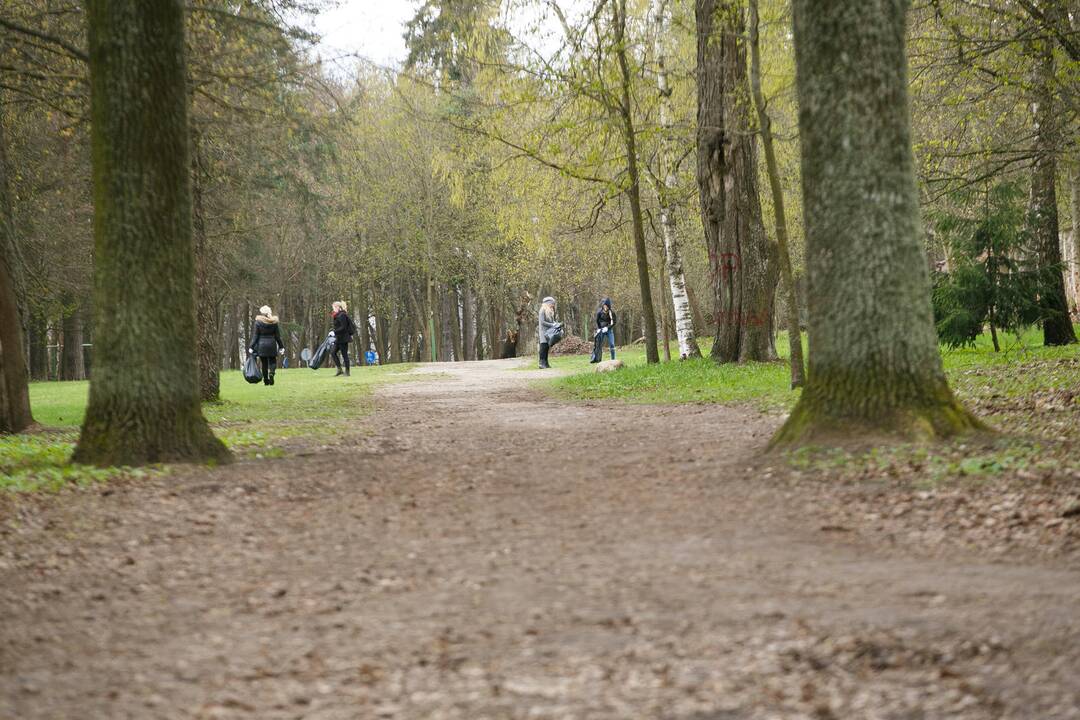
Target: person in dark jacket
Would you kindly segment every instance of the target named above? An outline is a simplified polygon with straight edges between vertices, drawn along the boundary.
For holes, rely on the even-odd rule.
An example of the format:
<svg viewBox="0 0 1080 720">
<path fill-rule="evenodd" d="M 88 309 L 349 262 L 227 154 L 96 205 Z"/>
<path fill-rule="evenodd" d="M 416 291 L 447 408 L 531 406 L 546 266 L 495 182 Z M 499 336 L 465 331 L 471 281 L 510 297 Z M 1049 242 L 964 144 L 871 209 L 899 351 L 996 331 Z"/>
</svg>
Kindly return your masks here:
<svg viewBox="0 0 1080 720">
<path fill-rule="evenodd" d="M 255 354 L 260 360 L 264 385 L 273 385 L 276 366 L 276 359 L 278 354 L 284 354 L 285 349 L 282 341 L 277 317 L 273 315 L 270 306 L 263 306 L 256 318 L 252 332 L 252 338 L 249 348 L 249 353 Z"/>
<path fill-rule="evenodd" d="M 602 349 L 605 342 L 605 337 L 610 350 L 610 359 L 615 360 L 615 348 L 614 327 L 616 323 L 616 316 L 611 307 L 611 302 L 610 298 L 604 298 L 601 303 L 596 314 L 596 323 L 597 327 L 595 339 L 597 347 L 595 357 L 597 362 L 602 356 Z"/>
<path fill-rule="evenodd" d="M 343 375 L 350 376 L 350 360 L 348 351 L 350 342 L 352 338 L 354 326 L 347 312 L 347 306 L 345 301 L 337 301 L 332 304 L 333 312 L 333 327 L 335 335 L 335 343 L 333 353 L 333 357 L 337 372 L 335 377 Z"/>
</svg>

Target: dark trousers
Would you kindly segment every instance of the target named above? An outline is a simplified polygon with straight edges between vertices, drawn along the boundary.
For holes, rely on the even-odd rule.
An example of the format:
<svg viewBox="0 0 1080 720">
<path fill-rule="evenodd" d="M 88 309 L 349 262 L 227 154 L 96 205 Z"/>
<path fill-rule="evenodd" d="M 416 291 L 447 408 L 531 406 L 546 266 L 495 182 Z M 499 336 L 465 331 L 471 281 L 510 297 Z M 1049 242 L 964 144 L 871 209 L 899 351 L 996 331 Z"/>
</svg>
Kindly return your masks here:
<svg viewBox="0 0 1080 720">
<path fill-rule="evenodd" d="M 268 385 L 273 383 L 273 378 L 276 368 L 276 356 L 262 356 L 259 358 L 261 366 L 263 379 L 264 384 Z"/>
<path fill-rule="evenodd" d="M 344 368 L 346 371 L 350 371 L 350 360 L 348 352 L 349 341 L 336 341 L 333 352 L 333 358 L 335 365 L 338 369 L 342 369 L 342 361 L 344 364 Z M 339 353 L 343 360 L 339 359 Z"/>
<path fill-rule="evenodd" d="M 539 366 L 542 368 L 549 368 L 548 357 L 550 347 L 548 343 L 541 343 L 539 346 Z"/>
</svg>

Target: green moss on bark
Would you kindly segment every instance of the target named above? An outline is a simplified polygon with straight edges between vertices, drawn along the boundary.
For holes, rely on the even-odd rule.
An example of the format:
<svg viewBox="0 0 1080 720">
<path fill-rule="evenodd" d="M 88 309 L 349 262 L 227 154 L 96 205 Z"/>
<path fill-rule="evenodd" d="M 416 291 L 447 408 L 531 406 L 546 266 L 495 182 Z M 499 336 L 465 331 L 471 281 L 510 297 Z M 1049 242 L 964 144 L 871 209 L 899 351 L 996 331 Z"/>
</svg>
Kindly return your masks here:
<svg viewBox="0 0 1080 720">
<path fill-rule="evenodd" d="M 139 465 L 158 462 L 226 461 L 230 456 L 223 444 L 214 437 L 201 413 L 197 369 L 187 95 L 185 74 L 183 8 L 178 0 L 149 3 L 138 0 L 92 0 L 87 6 L 90 59 L 92 160 L 95 204 L 94 233 L 95 362 L 86 417 L 73 460 L 95 465 Z"/>
<path fill-rule="evenodd" d="M 905 40 L 907 3 L 902 0 L 865 0 L 855 3 L 794 0 L 794 12 L 801 153 L 807 252 L 809 343 L 807 385 L 794 411 L 773 440 L 772 447 L 882 436 L 927 440 L 985 428 L 955 398 L 947 386 L 932 318 L 928 264 L 923 248 L 908 110 Z"/>
</svg>

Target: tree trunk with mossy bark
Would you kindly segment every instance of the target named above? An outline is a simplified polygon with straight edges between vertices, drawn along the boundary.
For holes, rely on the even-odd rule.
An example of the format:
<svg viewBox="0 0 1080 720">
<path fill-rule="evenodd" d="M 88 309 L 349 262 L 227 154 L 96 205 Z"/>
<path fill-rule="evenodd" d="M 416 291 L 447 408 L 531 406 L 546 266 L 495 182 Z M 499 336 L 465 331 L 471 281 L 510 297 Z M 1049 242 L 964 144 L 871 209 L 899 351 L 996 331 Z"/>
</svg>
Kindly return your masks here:
<svg viewBox="0 0 1080 720">
<path fill-rule="evenodd" d="M 1032 166 L 1028 218 L 1028 230 L 1037 260 L 1040 278 L 1040 297 L 1044 342 L 1046 346 L 1073 344 L 1077 341 L 1068 310 L 1061 255 L 1056 187 L 1057 164 L 1056 159 L 1058 135 L 1053 99 L 1054 59 L 1050 40 L 1037 40 L 1032 42 L 1037 64 L 1034 72 L 1031 105 L 1035 134 L 1034 162 Z"/>
<path fill-rule="evenodd" d="M 956 401 L 945 378 L 932 317 L 928 263 L 924 254 L 911 140 L 904 40 L 908 0 L 862 0 L 854 4 L 820 0 L 794 0 L 794 22 L 808 280 L 809 357 L 808 380 L 800 400 L 772 441 L 773 447 L 855 438 L 895 437 L 929 440 L 984 427 Z"/>
<path fill-rule="evenodd" d="M 185 75 L 184 16 L 180 0 L 90 0 L 87 4 L 91 98 L 91 129 L 94 202 L 95 267 L 94 272 L 95 360 L 86 415 L 73 461 L 99 465 L 140 465 L 159 462 L 227 461 L 231 455 L 210 429 L 200 410 L 198 379 L 188 115 Z"/>
<path fill-rule="evenodd" d="M 198 372 L 200 397 L 202 401 L 217 401 L 220 396 L 221 349 L 220 344 L 220 305 L 215 288 L 213 250 L 208 241 L 203 200 L 203 191 L 206 175 L 202 160 L 201 138 L 197 132 L 192 134 L 192 213 L 195 268 Z"/>
<path fill-rule="evenodd" d="M 786 311 L 786 324 L 789 336 L 791 388 L 802 387 L 805 382 L 805 374 L 799 318 L 799 306 L 798 289 L 795 282 L 789 248 L 785 205 L 779 170 L 774 148 L 770 117 L 768 111 L 767 102 L 762 89 L 759 32 L 760 21 L 757 0 L 749 0 L 750 23 L 749 38 L 751 59 L 750 82 L 756 110 L 758 115 L 759 127 L 774 211 L 779 268 L 784 284 Z"/>
<path fill-rule="evenodd" d="M 651 291 L 651 283 L 640 194 L 640 186 L 637 151 L 637 134 L 633 117 L 633 103 L 631 89 L 633 78 L 630 71 L 626 43 L 627 9 L 625 0 L 611 0 L 612 20 L 614 31 L 614 49 L 620 72 L 620 98 L 616 108 L 626 152 L 626 166 L 628 182 L 625 192 L 630 208 L 632 232 L 644 324 L 643 332 L 647 363 L 659 363 L 657 325 Z"/>
<path fill-rule="evenodd" d="M 756 153 L 751 121 L 751 105 L 747 63 L 745 8 L 740 0 L 697 0 L 698 168 L 699 192 L 709 258 L 717 332 L 710 356 L 719 362 L 767 361 L 776 359 L 772 316 L 773 300 L 778 278 L 778 254 L 774 243 L 770 243 L 764 228 L 758 190 Z"/>
<path fill-rule="evenodd" d="M 3 124 L 0 116 L 0 433 L 20 432 L 34 424 L 29 400 L 28 385 L 29 378 L 24 349 L 24 318 L 19 309 L 22 300 L 21 283 L 22 266 L 14 234 L 11 199 L 9 189 L 6 148 Z"/>
</svg>

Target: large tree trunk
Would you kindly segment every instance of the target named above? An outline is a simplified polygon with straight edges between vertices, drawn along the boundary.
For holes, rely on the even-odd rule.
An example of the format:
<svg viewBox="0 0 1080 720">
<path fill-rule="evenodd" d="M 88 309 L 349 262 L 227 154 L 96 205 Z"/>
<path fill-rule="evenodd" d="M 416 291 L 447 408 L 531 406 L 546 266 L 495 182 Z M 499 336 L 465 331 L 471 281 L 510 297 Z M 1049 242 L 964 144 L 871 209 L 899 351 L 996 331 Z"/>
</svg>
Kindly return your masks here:
<svg viewBox="0 0 1080 720">
<path fill-rule="evenodd" d="M 809 363 L 808 382 L 794 411 L 774 438 L 773 445 L 888 435 L 919 439 L 942 437 L 983 427 L 955 399 L 945 379 L 931 311 L 929 273 L 923 245 L 910 132 L 905 46 L 906 0 L 863 0 L 849 3 L 830 0 L 794 0 L 794 21 L 808 279 Z"/>
<path fill-rule="evenodd" d="M 91 129 L 95 207 L 95 267 L 94 271 L 95 361 L 88 406 L 74 461 L 100 465 L 140 465 L 159 462 L 228 460 L 230 455 L 202 417 L 199 399 L 193 251 L 183 8 L 179 0 L 90 0 L 87 4 L 91 91 Z"/>
<path fill-rule="evenodd" d="M 437 362 L 439 358 L 438 355 L 438 340 L 437 342 L 435 282 L 433 277 L 429 271 L 426 282 L 426 309 L 427 325 L 424 339 L 428 349 L 428 354 L 431 362 Z M 429 256 L 433 254 L 433 251 L 429 251 Z M 433 258 L 429 258 L 433 263 Z"/>
<path fill-rule="evenodd" d="M 449 314 L 449 320 L 451 331 L 451 338 L 454 356 L 454 360 L 459 362 L 464 360 L 463 337 L 460 302 L 461 300 L 461 295 L 459 286 L 455 284 L 447 287 L 447 307 Z"/>
<path fill-rule="evenodd" d="M 195 264 L 197 339 L 196 349 L 198 364 L 199 392 L 202 401 L 217 401 L 220 396 L 220 355 L 219 336 L 220 314 L 212 273 L 213 263 L 211 257 L 212 249 L 207 240 L 203 202 L 203 185 L 204 175 L 198 136 L 193 134 L 192 163 L 192 224 Z"/>
<path fill-rule="evenodd" d="M 1043 319 L 1044 345 L 1064 345 L 1077 342 L 1068 309 L 1062 270 L 1056 190 L 1056 159 L 1058 135 L 1053 103 L 1054 60 L 1050 41 L 1033 41 L 1037 54 L 1031 106 L 1035 132 L 1035 143 L 1028 213 L 1028 229 L 1038 262 L 1040 277 L 1040 302 Z"/>
<path fill-rule="evenodd" d="M 629 69 L 625 36 L 626 22 L 626 0 L 611 0 L 612 14 L 615 33 L 615 51 L 620 69 L 621 97 L 618 109 L 626 154 L 627 172 L 629 184 L 625 191 L 630 205 L 635 254 L 642 305 L 647 363 L 659 363 L 654 305 L 652 301 L 650 275 L 640 197 L 640 186 L 636 144 L 636 139 L 631 92 L 632 77 Z"/>
<path fill-rule="evenodd" d="M 60 364 L 60 379 L 64 381 L 77 381 L 86 379 L 84 352 L 83 346 L 84 342 L 83 326 L 81 309 L 77 303 L 72 303 L 70 311 L 63 315 L 61 324 L 62 330 L 62 346 Z"/>
<path fill-rule="evenodd" d="M 1070 189 L 1071 233 L 1069 242 L 1071 261 L 1069 267 L 1073 297 L 1073 308 L 1080 315 L 1080 151 L 1074 154 L 1070 166 L 1070 174 L 1069 183 Z"/>
<path fill-rule="evenodd" d="M 14 235 L 6 153 L 6 138 L 0 114 L 0 433 L 20 432 L 34 423 L 29 402 L 28 375 L 24 345 L 23 315 L 18 311 L 24 298 L 20 290 L 22 268 Z"/>
<path fill-rule="evenodd" d="M 698 180 L 714 296 L 717 332 L 710 356 L 719 362 L 768 361 L 776 358 L 771 315 L 772 301 L 778 275 L 775 248 L 771 247 L 764 229 L 758 193 L 755 142 L 751 129 L 745 38 L 745 9 L 736 0 L 696 0 L 698 59 Z"/>
<path fill-rule="evenodd" d="M 463 343 L 463 361 L 477 360 L 477 356 L 475 347 L 476 343 L 475 302 L 475 294 L 469 284 L 462 284 L 462 307 Z"/>
<path fill-rule="evenodd" d="M 669 0 L 652 0 L 651 12 L 654 25 L 654 47 L 656 58 L 659 101 L 659 116 L 662 135 L 659 155 L 661 184 L 657 187 L 666 269 L 674 313 L 675 327 L 681 359 L 702 356 L 696 338 L 683 265 L 681 245 L 677 234 L 675 217 L 676 203 L 673 196 L 677 189 L 675 158 L 677 154 L 673 132 L 674 119 L 671 103 L 672 90 L 669 86 L 666 66 L 670 16 Z"/>
<path fill-rule="evenodd" d="M 749 0 L 750 22 L 751 86 L 758 117 L 763 149 L 773 203 L 780 274 L 783 278 L 786 306 L 786 323 L 789 335 L 791 388 L 800 387 L 805 383 L 804 366 L 799 319 L 799 300 L 793 273 L 788 240 L 784 195 L 774 148 L 770 119 L 765 98 L 761 86 L 761 73 L 758 0 Z"/>
</svg>

